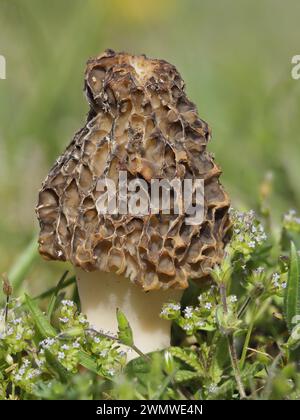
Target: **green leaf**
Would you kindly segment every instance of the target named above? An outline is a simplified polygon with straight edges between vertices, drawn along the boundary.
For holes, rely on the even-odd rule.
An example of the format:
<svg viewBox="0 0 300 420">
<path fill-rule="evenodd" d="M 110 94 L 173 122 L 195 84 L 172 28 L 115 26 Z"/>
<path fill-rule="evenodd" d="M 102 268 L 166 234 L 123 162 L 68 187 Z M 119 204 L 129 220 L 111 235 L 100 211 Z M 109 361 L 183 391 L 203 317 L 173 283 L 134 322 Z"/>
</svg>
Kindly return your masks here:
<svg viewBox="0 0 300 420">
<path fill-rule="evenodd" d="M 298 324 L 294 326 L 294 327 L 291 332 L 290 336 L 286 344 L 290 350 L 295 350 L 299 347 L 300 343 L 300 322 L 298 322 Z"/>
<path fill-rule="evenodd" d="M 79 351 L 79 363 L 84 367 L 90 371 L 95 373 L 98 374 L 97 365 L 97 364 L 93 357 L 91 356 L 87 353 L 83 351 Z"/>
<path fill-rule="evenodd" d="M 44 299 L 52 295 L 55 291 L 57 286 L 56 286 L 47 290 L 39 295 L 34 297 L 34 300 L 39 300 Z M 64 289 L 70 285 L 76 282 L 76 280 L 75 276 L 73 276 L 65 281 L 61 287 L 60 290 Z"/>
<path fill-rule="evenodd" d="M 116 315 L 117 313 L 118 329 L 118 338 L 120 342 L 121 343 L 125 345 L 130 347 L 134 346 L 133 335 L 131 327 L 126 317 L 122 311 L 117 308 Z"/>
<path fill-rule="evenodd" d="M 21 285 L 30 269 L 35 259 L 38 255 L 37 246 L 37 238 L 36 235 L 27 246 L 23 252 L 18 258 L 8 273 L 8 278 L 13 288 L 13 291 L 16 292 Z"/>
<path fill-rule="evenodd" d="M 52 370 L 58 374 L 60 380 L 65 383 L 69 380 L 71 376 L 69 372 L 67 370 L 57 359 L 49 350 L 45 349 L 45 357 L 47 361 L 48 365 Z"/>
<path fill-rule="evenodd" d="M 66 271 L 62 276 L 57 285 L 51 298 L 48 306 L 47 315 L 48 319 L 50 320 L 54 309 L 56 305 L 58 297 L 58 295 L 61 289 L 63 289 L 64 285 L 64 281 L 67 275 L 68 275 L 68 271 Z"/>
<path fill-rule="evenodd" d="M 205 376 L 205 373 L 200 363 L 199 363 L 197 354 L 187 349 L 185 349 L 178 347 L 171 347 L 169 350 L 172 355 L 176 358 L 180 360 L 190 367 L 196 371 L 199 376 Z"/>
<path fill-rule="evenodd" d="M 200 378 L 197 372 L 195 372 L 187 370 L 179 370 L 181 371 L 177 371 L 175 375 L 175 379 L 176 383 L 179 383 L 188 382 L 192 380 L 195 380 Z"/>
<path fill-rule="evenodd" d="M 25 294 L 25 303 L 35 323 L 39 333 L 40 333 L 43 338 L 50 337 L 55 337 L 57 334 L 56 330 L 52 327 L 46 316 L 43 313 L 38 306 L 37 302 L 29 297 L 29 296 Z"/>
<path fill-rule="evenodd" d="M 286 322 L 289 330 L 291 332 L 296 323 L 299 323 L 300 319 L 300 266 L 299 259 L 295 245 L 292 241 L 291 243 L 290 262 L 290 267 L 288 277 L 287 286 L 285 290 L 284 301 L 284 309 Z M 299 316 L 299 320 L 297 320 L 296 316 Z"/>
</svg>

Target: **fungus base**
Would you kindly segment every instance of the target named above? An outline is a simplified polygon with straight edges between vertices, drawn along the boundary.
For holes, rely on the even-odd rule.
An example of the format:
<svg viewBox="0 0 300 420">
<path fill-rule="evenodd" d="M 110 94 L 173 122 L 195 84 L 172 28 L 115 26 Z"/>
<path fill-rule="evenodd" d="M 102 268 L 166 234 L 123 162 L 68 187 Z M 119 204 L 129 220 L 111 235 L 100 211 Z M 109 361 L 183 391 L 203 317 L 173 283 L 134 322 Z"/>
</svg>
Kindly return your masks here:
<svg viewBox="0 0 300 420">
<path fill-rule="evenodd" d="M 183 291 L 181 290 L 174 290 L 144 292 L 141 288 L 129 282 L 126 278 L 113 273 L 99 272 L 86 272 L 77 268 L 76 271 L 79 294 L 81 302 L 82 311 L 87 317 L 89 322 L 98 329 L 114 334 L 118 331 L 116 316 L 116 307 L 124 312 L 133 330 L 135 344 L 143 353 L 147 353 L 166 348 L 170 345 L 170 336 L 171 322 L 162 319 L 159 317 L 163 303 L 171 300 L 180 301 Z M 131 350 L 128 354 L 128 361 L 139 356 Z"/>
</svg>

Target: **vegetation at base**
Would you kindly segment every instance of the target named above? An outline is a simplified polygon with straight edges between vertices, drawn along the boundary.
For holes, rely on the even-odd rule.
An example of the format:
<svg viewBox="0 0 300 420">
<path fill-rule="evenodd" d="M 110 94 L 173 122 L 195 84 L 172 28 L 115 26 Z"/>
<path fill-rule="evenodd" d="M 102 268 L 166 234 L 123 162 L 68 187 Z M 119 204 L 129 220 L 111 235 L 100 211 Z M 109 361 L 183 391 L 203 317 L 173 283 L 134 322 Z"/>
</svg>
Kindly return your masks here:
<svg viewBox="0 0 300 420">
<path fill-rule="evenodd" d="M 142 399 L 170 400 L 245 399 L 300 399 L 299 349 L 300 345 L 300 260 L 297 248 L 300 238 L 300 220 L 294 210 L 284 216 L 280 235 L 265 229 L 252 211 L 244 213 L 232 210 L 233 231 L 231 240 L 226 249 L 226 255 L 221 266 L 215 266 L 211 273 L 212 283 L 202 288 L 192 284 L 183 296 L 181 304 L 177 302 L 168 302 L 162 307 L 161 316 L 174 322 L 172 342 L 177 344 L 163 351 L 144 355 L 134 346 L 134 334 L 123 312 L 118 311 L 116 315 L 119 327 L 118 336 L 114 336 L 104 331 L 96 331 L 78 310 L 76 301 L 66 298 L 66 294 L 73 285 L 75 279 L 64 273 L 56 287 L 33 298 L 21 292 L 14 296 L 8 277 L 3 277 L 3 295 L 0 322 L 0 399 Z M 135 351 L 138 357 L 127 364 L 123 345 L 128 345 L 128 351 Z M 32 260 L 27 256 L 24 261 Z"/>
</svg>

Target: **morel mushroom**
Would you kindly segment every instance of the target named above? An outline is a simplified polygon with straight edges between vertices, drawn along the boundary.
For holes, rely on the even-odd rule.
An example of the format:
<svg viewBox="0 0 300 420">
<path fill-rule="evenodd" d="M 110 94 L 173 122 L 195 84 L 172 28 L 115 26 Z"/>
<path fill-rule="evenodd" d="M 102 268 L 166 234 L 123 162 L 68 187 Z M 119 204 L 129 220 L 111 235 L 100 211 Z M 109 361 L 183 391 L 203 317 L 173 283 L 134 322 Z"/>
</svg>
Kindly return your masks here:
<svg viewBox="0 0 300 420">
<path fill-rule="evenodd" d="M 69 261 L 76 267 L 78 285 L 82 308 L 91 323 L 98 328 L 115 332 L 117 328 L 115 313 L 117 307 L 124 311 L 134 331 L 136 344 L 144 353 L 170 346 L 170 324 L 159 317 L 162 303 L 171 299 L 179 299 L 183 290 L 188 287 L 188 279 L 201 279 L 208 276 L 210 268 L 221 261 L 230 224 L 228 215 L 229 199 L 219 182 L 220 170 L 206 149 L 210 136 L 210 129 L 205 121 L 200 119 L 195 106 L 186 96 L 182 78 L 174 66 L 162 60 L 148 59 L 145 55 L 137 56 L 107 50 L 103 55 L 88 61 L 85 77 L 85 90 L 90 106 L 86 125 L 80 130 L 51 170 L 40 191 L 37 212 L 40 225 L 39 251 L 47 259 Z M 159 211 L 146 214 L 100 213 L 96 202 L 107 193 L 97 188 L 99 180 L 109 178 L 117 184 L 116 196 L 120 195 L 118 180 L 120 171 L 124 171 L 130 180 L 137 178 L 149 184 L 152 179 L 204 179 L 204 220 L 199 224 L 186 224 L 186 214 L 164 213 L 160 204 Z M 172 211 L 176 200 L 173 195 Z"/>
</svg>

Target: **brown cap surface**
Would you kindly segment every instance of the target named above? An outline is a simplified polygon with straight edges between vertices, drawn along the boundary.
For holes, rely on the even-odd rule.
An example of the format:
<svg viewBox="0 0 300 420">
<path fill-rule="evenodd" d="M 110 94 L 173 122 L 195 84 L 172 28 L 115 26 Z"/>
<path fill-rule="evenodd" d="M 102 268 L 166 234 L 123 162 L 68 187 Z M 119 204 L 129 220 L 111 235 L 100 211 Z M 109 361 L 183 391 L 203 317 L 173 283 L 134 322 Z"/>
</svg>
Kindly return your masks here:
<svg viewBox="0 0 300 420">
<path fill-rule="evenodd" d="M 186 96 L 182 78 L 174 66 L 162 60 L 149 59 L 144 56 L 135 56 L 109 51 L 98 57 L 88 61 L 85 77 L 85 90 L 91 107 L 86 124 L 76 135 L 64 153 L 60 156 L 44 182 L 40 192 L 37 213 L 40 225 L 39 251 L 47 259 L 66 260 L 87 271 L 100 270 L 121 273 L 147 290 L 174 288 L 187 288 L 189 278 L 200 278 L 207 275 L 210 267 L 222 260 L 225 241 L 230 224 L 228 215 L 229 199 L 219 182 L 220 170 L 206 148 L 211 133 L 207 123 L 200 119 L 195 106 Z M 120 169 L 128 173 L 128 180 L 137 177 L 149 183 L 152 178 L 205 179 L 205 221 L 200 225 L 186 225 L 184 215 L 166 214 L 161 213 L 143 216 L 98 214 L 96 202 L 101 193 L 96 189 L 98 180 L 107 177 L 117 181 Z"/>
</svg>

